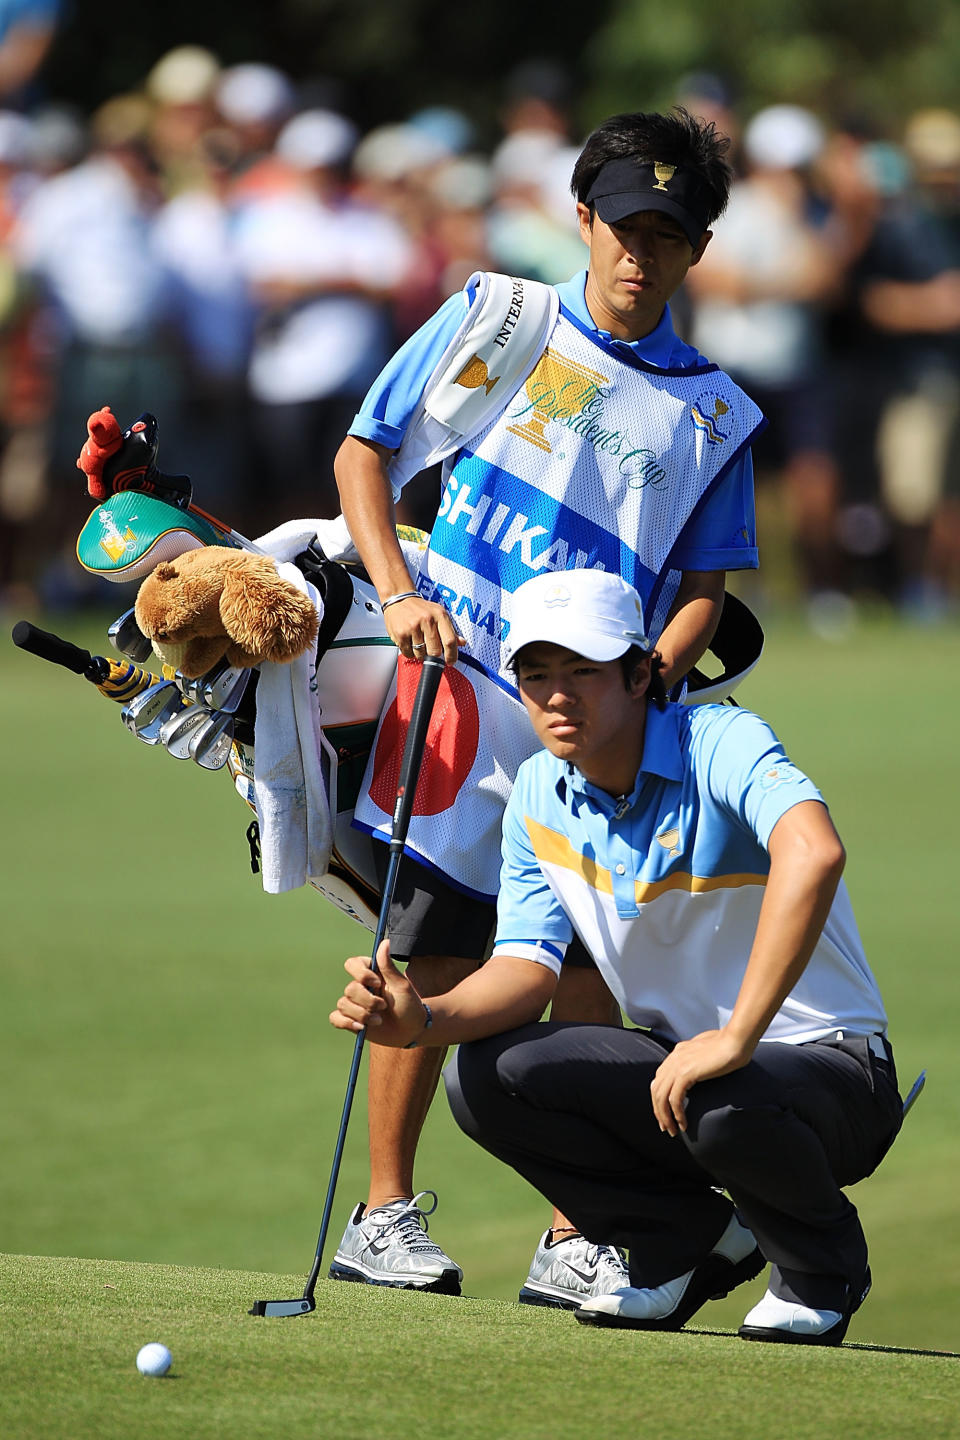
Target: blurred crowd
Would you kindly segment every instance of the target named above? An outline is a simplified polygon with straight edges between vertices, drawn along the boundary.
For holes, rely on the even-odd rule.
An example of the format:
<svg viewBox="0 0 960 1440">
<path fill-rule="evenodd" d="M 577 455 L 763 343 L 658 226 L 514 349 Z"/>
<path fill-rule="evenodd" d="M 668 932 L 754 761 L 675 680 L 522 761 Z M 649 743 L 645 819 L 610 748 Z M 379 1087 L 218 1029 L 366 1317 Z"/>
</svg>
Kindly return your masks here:
<svg viewBox="0 0 960 1440">
<path fill-rule="evenodd" d="M 571 130 L 570 79 L 552 64 L 531 61 L 504 78 L 499 134 L 486 145 L 460 110 L 433 106 L 363 133 L 333 96 L 259 62 L 227 66 L 205 48 L 181 45 L 161 58 L 136 92 L 112 97 L 88 117 L 49 100 L 0 110 L 0 600 L 28 588 L 45 604 L 71 603 L 80 578 L 57 558 L 86 515 L 76 460 L 88 414 L 108 402 L 124 425 L 146 409 L 160 418 L 162 468 L 191 474 L 198 503 L 251 536 L 293 516 L 337 513 L 331 460 L 368 386 L 397 346 L 477 269 L 489 268 L 556 283 L 586 265 L 568 182 L 582 138 Z M 717 76 L 688 76 L 675 98 L 731 136 L 737 176 L 728 210 L 674 309 L 676 329 L 751 392 L 771 421 L 755 452 L 763 565 L 786 565 L 815 625 L 840 626 L 863 594 L 882 597 L 925 619 L 960 607 L 960 115 L 938 107 L 913 115 L 901 135 L 877 134 L 865 123 L 780 104 L 743 117 Z M 402 519 L 428 522 L 437 507 L 439 478 L 431 472 L 404 494 Z M 779 561 L 765 549 L 764 513 L 785 538 Z"/>
</svg>

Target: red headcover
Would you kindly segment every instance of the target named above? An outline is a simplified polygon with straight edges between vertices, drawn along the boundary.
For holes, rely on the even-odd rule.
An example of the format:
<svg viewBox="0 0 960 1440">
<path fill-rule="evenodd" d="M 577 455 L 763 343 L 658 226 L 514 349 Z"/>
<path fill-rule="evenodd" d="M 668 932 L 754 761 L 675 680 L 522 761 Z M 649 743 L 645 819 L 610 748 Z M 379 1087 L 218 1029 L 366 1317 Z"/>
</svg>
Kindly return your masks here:
<svg viewBox="0 0 960 1440">
<path fill-rule="evenodd" d="M 76 463 L 78 468 L 86 474 L 88 494 L 98 501 L 106 499 L 112 488 L 104 481 L 103 472 L 106 463 L 122 445 L 122 433 L 118 422 L 107 405 L 100 410 L 91 414 L 87 422 L 88 438 L 81 451 Z"/>
</svg>

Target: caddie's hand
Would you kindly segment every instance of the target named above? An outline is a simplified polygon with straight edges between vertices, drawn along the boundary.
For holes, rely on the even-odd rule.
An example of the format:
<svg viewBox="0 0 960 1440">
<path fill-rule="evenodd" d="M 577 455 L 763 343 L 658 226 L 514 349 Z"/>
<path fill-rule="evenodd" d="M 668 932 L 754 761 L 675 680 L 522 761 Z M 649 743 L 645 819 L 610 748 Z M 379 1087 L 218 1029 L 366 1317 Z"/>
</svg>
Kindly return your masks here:
<svg viewBox="0 0 960 1440">
<path fill-rule="evenodd" d="M 455 664 L 458 657 L 459 647 L 467 642 L 457 630 L 449 613 L 443 605 L 427 601 L 416 595 L 388 606 L 383 613 L 386 630 L 392 641 L 407 659 L 422 660 L 426 654 L 442 656 L 446 664 Z"/>
<path fill-rule="evenodd" d="M 753 1052 L 745 1053 L 742 1044 L 723 1029 L 703 1032 L 677 1045 L 661 1064 L 651 1084 L 651 1096 L 654 1112 L 661 1131 L 674 1136 L 687 1129 L 686 1106 L 688 1093 L 697 1082 L 721 1076 L 740 1068 L 749 1061 Z"/>
<path fill-rule="evenodd" d="M 423 1004 L 416 989 L 395 966 L 390 957 L 389 940 L 383 940 L 377 952 L 378 973 L 372 970 L 369 957 L 355 956 L 345 961 L 345 969 L 352 976 L 329 1019 L 333 1027 L 358 1033 L 366 1029 L 368 1039 L 376 1043 L 400 1049 L 423 1033 L 425 1014 Z"/>
</svg>

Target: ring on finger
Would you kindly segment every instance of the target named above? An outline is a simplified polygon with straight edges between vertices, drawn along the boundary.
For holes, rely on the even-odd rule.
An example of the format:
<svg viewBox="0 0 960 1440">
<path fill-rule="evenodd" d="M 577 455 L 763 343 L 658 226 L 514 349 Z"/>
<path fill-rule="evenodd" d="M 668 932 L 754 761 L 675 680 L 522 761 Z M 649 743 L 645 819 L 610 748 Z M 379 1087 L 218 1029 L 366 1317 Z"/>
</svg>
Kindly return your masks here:
<svg viewBox="0 0 960 1440">
<path fill-rule="evenodd" d="M 426 643 L 412 643 L 412 650 L 426 650 L 427 648 Z"/>
</svg>

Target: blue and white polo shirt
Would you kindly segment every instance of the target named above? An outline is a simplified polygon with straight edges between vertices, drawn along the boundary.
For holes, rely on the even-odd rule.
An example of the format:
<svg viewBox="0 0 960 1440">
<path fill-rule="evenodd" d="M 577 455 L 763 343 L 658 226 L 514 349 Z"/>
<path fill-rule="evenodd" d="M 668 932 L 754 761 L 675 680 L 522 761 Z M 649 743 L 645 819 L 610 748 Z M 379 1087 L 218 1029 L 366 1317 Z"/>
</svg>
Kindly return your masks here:
<svg viewBox="0 0 960 1440">
<path fill-rule="evenodd" d="M 576 930 L 595 960 L 615 998 L 632 1022 L 680 1040 L 725 1024 L 734 1008 L 754 936 L 770 865 L 767 843 L 777 821 L 797 803 L 823 800 L 814 784 L 791 763 L 770 726 L 744 709 L 718 706 L 655 708 L 648 706 L 643 759 L 632 794 L 617 799 L 589 784 L 575 768 L 543 750 L 521 765 L 504 817 L 497 937 L 493 953 L 528 958 L 559 972 L 565 950 Z M 885 1033 L 886 1017 L 878 988 L 866 961 L 845 885 L 841 882 L 824 930 L 806 970 L 762 1038 L 799 1043 L 837 1033 Z"/>
</svg>

